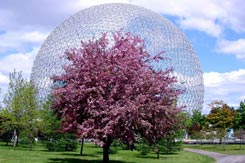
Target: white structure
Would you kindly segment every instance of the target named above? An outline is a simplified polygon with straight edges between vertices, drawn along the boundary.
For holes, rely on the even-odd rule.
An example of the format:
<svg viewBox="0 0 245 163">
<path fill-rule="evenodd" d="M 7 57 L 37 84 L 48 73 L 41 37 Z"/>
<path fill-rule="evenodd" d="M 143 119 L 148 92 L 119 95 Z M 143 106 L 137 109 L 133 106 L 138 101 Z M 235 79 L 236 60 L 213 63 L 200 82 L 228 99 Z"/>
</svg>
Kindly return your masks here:
<svg viewBox="0 0 245 163">
<path fill-rule="evenodd" d="M 183 33 L 178 30 L 176 26 L 172 24 L 169 20 L 158 14 L 144 8 L 127 4 L 106 4 L 92 7 L 81 11 L 70 17 L 57 27 L 54 30 L 48 37 L 41 47 L 35 60 L 32 70 L 31 78 L 34 82 L 38 89 L 40 97 L 46 97 L 50 90 L 53 82 L 50 79 L 53 75 L 62 73 L 62 65 L 66 63 L 66 61 L 63 56 L 65 50 L 74 47 L 79 47 L 81 39 L 85 41 L 94 37 L 96 38 L 100 36 L 102 32 L 113 32 L 118 31 L 129 32 L 134 35 L 138 36 L 145 41 L 145 47 L 148 52 L 153 55 L 157 54 L 162 51 L 165 51 L 166 60 L 155 65 L 154 67 L 163 69 L 173 67 L 174 69 L 174 75 L 177 76 L 179 82 L 178 86 L 185 89 L 185 93 L 179 98 L 178 104 L 185 105 L 187 110 L 198 109 L 202 109 L 204 92 L 203 80 L 203 76 L 199 61 L 191 45 Z"/>
</svg>

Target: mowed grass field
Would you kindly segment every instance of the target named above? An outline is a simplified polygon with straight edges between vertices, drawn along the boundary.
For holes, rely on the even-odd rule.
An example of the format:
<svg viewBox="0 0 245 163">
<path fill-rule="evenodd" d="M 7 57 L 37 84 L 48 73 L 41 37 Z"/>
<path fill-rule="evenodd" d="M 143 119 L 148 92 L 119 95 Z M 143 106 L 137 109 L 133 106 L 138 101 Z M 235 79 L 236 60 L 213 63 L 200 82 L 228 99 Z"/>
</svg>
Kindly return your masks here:
<svg viewBox="0 0 245 163">
<path fill-rule="evenodd" d="M 3 143 L 0 143 L 0 163 L 102 163 L 102 148 L 97 147 L 93 144 L 85 144 L 84 151 L 84 156 L 79 156 L 79 149 L 74 152 L 50 152 L 46 150 L 43 146 L 39 144 L 34 146 L 33 151 L 29 151 L 29 148 L 18 147 L 14 150 L 11 146 L 7 146 Z M 215 163 L 215 160 L 211 158 L 197 154 L 187 152 L 183 151 L 175 154 L 165 155 L 160 155 L 160 159 L 156 159 L 156 154 L 152 153 L 142 156 L 139 151 L 121 150 L 114 154 L 110 154 L 110 162 L 113 163 Z"/>
<path fill-rule="evenodd" d="M 220 144 L 206 144 L 204 145 L 186 145 L 183 147 L 188 148 L 197 149 L 211 151 L 225 154 L 232 155 L 245 155 L 245 144 L 242 144 L 241 147 L 241 151 L 240 149 L 240 145 L 238 144 L 228 144 L 224 145 Z"/>
</svg>

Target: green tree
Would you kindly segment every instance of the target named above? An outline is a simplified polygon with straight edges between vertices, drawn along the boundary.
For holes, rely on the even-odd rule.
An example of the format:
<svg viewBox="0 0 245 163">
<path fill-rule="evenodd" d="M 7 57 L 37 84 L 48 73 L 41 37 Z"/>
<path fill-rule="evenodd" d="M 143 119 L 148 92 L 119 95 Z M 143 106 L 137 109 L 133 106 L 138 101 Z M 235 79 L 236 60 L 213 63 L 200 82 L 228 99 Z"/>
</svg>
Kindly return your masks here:
<svg viewBox="0 0 245 163">
<path fill-rule="evenodd" d="M 154 152 L 156 152 L 158 160 L 160 157 L 160 153 L 166 154 L 173 153 L 180 151 L 182 148 L 182 141 L 179 139 L 181 139 L 183 135 L 183 131 L 179 129 L 176 132 L 171 135 L 166 136 L 161 139 L 153 146 Z"/>
<path fill-rule="evenodd" d="M 22 73 L 14 71 L 14 72 L 9 75 L 10 79 L 8 91 L 5 97 L 4 102 L 4 109 L 1 110 L 1 114 L 3 114 L 6 118 L 10 120 L 11 121 L 6 121 L 9 123 L 3 123 L 3 124 L 8 132 L 12 132 L 15 130 L 17 133 L 17 137 L 16 141 L 18 142 L 20 134 L 23 138 L 24 138 L 28 139 L 30 144 L 30 150 L 32 150 L 32 145 L 35 134 L 37 130 L 39 115 L 38 107 L 36 97 L 36 90 L 32 82 L 28 82 L 22 77 Z"/>
<path fill-rule="evenodd" d="M 188 129 L 189 135 L 190 133 L 191 138 L 198 139 L 202 138 L 203 137 L 203 133 L 202 130 L 206 130 L 205 129 L 207 125 L 206 120 L 206 116 L 202 114 L 203 113 L 199 110 L 193 110 L 192 113 L 191 117 L 191 121 L 190 125 Z"/>
<path fill-rule="evenodd" d="M 59 128 L 61 124 L 61 121 L 57 118 L 53 112 L 54 111 L 50 109 L 50 105 L 51 103 L 49 99 L 42 104 L 42 109 L 40 110 L 40 114 L 39 131 L 39 137 L 44 140 L 47 140 L 53 137 L 56 133 L 56 132 Z"/>
<path fill-rule="evenodd" d="M 243 101 L 242 102 L 241 100 L 240 105 L 236 111 L 237 112 L 234 123 L 234 128 L 235 132 L 234 136 L 240 139 L 240 150 L 242 149 L 241 147 L 242 141 L 245 137 L 245 100 Z"/>
<path fill-rule="evenodd" d="M 61 119 L 54 114 L 50 107 L 51 102 L 50 102 L 49 98 L 47 101 L 42 104 L 42 108 L 40 111 L 40 115 L 38 136 L 41 140 L 45 142 L 46 148 L 50 151 L 72 151 L 76 149 L 77 145 L 77 143 L 74 135 L 73 134 L 65 133 L 61 132 Z"/>
<path fill-rule="evenodd" d="M 30 146 L 30 150 L 32 150 L 32 145 L 35 137 L 37 133 L 39 120 L 39 115 L 38 104 L 36 98 L 36 94 L 37 92 L 33 83 L 31 82 L 25 82 L 23 90 L 23 98 L 21 99 L 23 103 L 24 109 L 24 113 L 22 118 L 21 118 L 23 125 L 26 128 L 23 130 L 23 134 L 29 139 Z"/>
<path fill-rule="evenodd" d="M 241 100 L 240 105 L 236 111 L 237 113 L 235 118 L 234 127 L 235 130 L 244 129 L 245 129 L 245 100 L 243 101 L 242 102 Z"/>
<path fill-rule="evenodd" d="M 9 119 L 2 114 L 0 114 L 0 139 L 6 142 L 6 144 L 7 146 L 10 141 L 12 137 L 12 133 L 8 130 L 9 129 L 5 127 L 8 126 L 5 124 L 10 124 L 10 119 Z"/>
<path fill-rule="evenodd" d="M 208 105 L 210 106 L 211 110 L 207 117 L 207 121 L 211 124 L 212 128 L 216 130 L 216 136 L 220 139 L 220 143 L 222 143 L 222 139 L 226 134 L 229 129 L 233 127 L 234 121 L 236 115 L 236 111 L 231 107 L 230 107 L 222 101 L 215 101 Z"/>
<path fill-rule="evenodd" d="M 4 98 L 4 100 L 3 102 L 5 106 L 1 111 L 3 116 L 10 120 L 4 123 L 3 124 L 6 133 L 7 132 L 12 132 L 12 134 L 14 130 L 17 130 L 17 137 L 19 137 L 19 132 L 23 127 L 24 129 L 21 119 L 24 113 L 22 107 L 23 109 L 23 104 L 21 103 L 22 93 L 22 89 L 24 85 L 25 82 L 22 76 L 21 72 L 18 72 L 14 71 L 14 72 L 9 74 L 9 80 L 10 78 L 9 84 L 8 91 Z M 18 143 L 18 138 L 17 141 Z"/>
<path fill-rule="evenodd" d="M 187 116 L 185 117 L 187 117 L 186 124 L 186 129 L 188 133 L 189 136 L 194 139 L 199 139 L 203 138 L 207 125 L 207 123 L 206 116 L 202 114 L 203 113 L 199 110 L 193 110 L 192 113 Z"/>
</svg>

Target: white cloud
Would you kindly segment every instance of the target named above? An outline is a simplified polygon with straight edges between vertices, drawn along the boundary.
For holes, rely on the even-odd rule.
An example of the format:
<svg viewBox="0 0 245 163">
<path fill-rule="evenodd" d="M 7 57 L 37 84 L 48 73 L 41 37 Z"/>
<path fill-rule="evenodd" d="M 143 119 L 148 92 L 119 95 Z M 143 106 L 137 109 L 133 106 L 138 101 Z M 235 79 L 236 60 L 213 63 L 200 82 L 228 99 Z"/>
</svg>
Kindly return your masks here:
<svg viewBox="0 0 245 163">
<path fill-rule="evenodd" d="M 10 23 L 10 19 L 12 15 L 12 13 L 8 10 L 4 9 L 0 9 L 0 15 L 2 15 L 0 21 L 0 28 L 1 26 L 5 26 L 5 25 Z"/>
<path fill-rule="evenodd" d="M 72 4 L 74 4 L 78 2 L 78 0 L 51 0 L 53 1 L 47 0 L 38 1 L 32 0 L 25 0 L 25 2 L 19 1 L 5 1 L 1 3 L 0 10 L 0 14 L 2 10 L 2 15 L 0 15 L 0 17 L 3 17 L 5 21 L 3 24 L 5 28 L 13 29 L 17 30 L 24 27 L 28 26 L 32 26 L 39 27 L 41 26 L 45 28 L 49 28 L 51 25 L 51 28 L 57 25 L 68 16 L 69 16 L 75 12 L 76 12 L 72 6 Z"/>
<path fill-rule="evenodd" d="M 189 0 L 176 1 L 160 0 L 151 1 L 145 0 L 132 0 L 131 3 L 134 4 L 138 5 L 143 6 L 157 12 L 163 13 L 180 17 L 191 17 L 193 16 L 212 19 L 219 16 L 219 17 L 223 15 L 223 12 L 219 5 L 215 4 L 215 1 L 211 0 L 201 0 L 197 1 Z M 207 13 L 207 9 L 209 10 Z"/>
<path fill-rule="evenodd" d="M 38 48 L 34 48 L 33 50 L 27 53 L 20 53 L 12 54 L 0 59 L 0 88 L 1 88 L 3 93 L 1 94 L 5 94 L 8 88 L 9 77 L 9 73 L 14 71 L 15 70 L 18 72 L 22 71 L 22 74 L 25 79 L 29 79 L 30 77 L 31 70 L 33 63 L 35 57 L 38 51 Z M 1 97 L 0 100 L 1 102 Z"/>
<path fill-rule="evenodd" d="M 77 1 L 71 5 L 72 8 L 77 9 L 86 8 L 97 5 L 108 3 L 130 3 L 130 0 L 93 0 L 89 1 L 85 0 L 79 0 Z"/>
<path fill-rule="evenodd" d="M 223 2 L 219 4 L 225 9 L 226 13 L 226 17 L 224 18 L 224 22 L 226 22 L 229 26 L 230 24 L 231 29 L 232 29 L 237 32 L 245 32 L 245 8 L 244 1 L 242 0 L 227 0 L 225 1 L 221 1 Z"/>
<path fill-rule="evenodd" d="M 41 27 L 45 29 L 52 29 L 69 16 L 85 8 L 105 3 L 128 3 L 138 5 L 152 10 L 161 13 L 177 17 L 180 25 L 186 29 L 195 29 L 206 33 L 212 36 L 218 37 L 220 35 L 222 28 L 230 28 L 237 32 L 245 32 L 245 13 L 243 12 L 245 9 L 245 5 L 242 5 L 244 0 L 227 0 L 220 2 L 220 0 L 200 0 L 196 1 L 190 0 L 173 1 L 165 0 L 156 0 L 152 1 L 146 0 L 90 0 L 92 1 L 84 0 L 72 0 L 68 1 L 64 0 L 44 0 L 40 1 L 26 0 L 25 3 L 18 1 L 7 1 L 0 5 L 0 9 L 1 17 L 3 18 L 0 24 L 5 25 L 3 27 L 18 29 L 19 25 L 24 26 L 34 26 L 39 28 Z"/>
<path fill-rule="evenodd" d="M 221 32 L 224 28 L 228 28 L 233 30 L 237 32 L 245 32 L 245 5 L 243 0 L 226 0 L 221 2 L 220 0 L 200 0 L 196 1 L 190 0 L 173 1 L 167 0 L 157 0 L 153 1 L 145 0 L 133 0 L 129 2 L 131 3 L 145 7 L 157 12 L 169 15 L 178 17 L 179 19 L 178 23 L 186 29 L 195 29 L 206 33 L 211 36 L 220 37 Z"/>
<path fill-rule="evenodd" d="M 190 0 L 173 1 L 165 0 L 156 0 L 152 1 L 146 0 L 94 0 L 90 1 L 84 0 L 79 0 L 74 3 L 69 6 L 74 10 L 78 11 L 85 8 L 105 3 L 128 3 L 138 5 L 166 15 L 176 16 L 178 18 L 177 23 L 184 29 L 194 29 L 205 33 L 211 36 L 216 37 L 220 37 L 224 29 L 228 28 L 233 30 L 237 32 L 245 32 L 245 15 L 244 11 L 245 9 L 245 5 L 242 5 L 244 0 L 227 0 L 220 2 L 220 0 L 200 0 L 196 1 Z"/>
<path fill-rule="evenodd" d="M 31 74 L 31 70 L 33 63 L 33 62 L 38 50 L 38 48 L 34 48 L 33 50 L 27 53 L 18 53 L 9 55 L 1 59 L 0 60 L 0 65 L 1 65 L 0 69 L 0 73 L 7 75 L 10 73 L 8 72 L 13 72 L 15 68 L 16 71 L 22 71 L 22 72 L 25 76 L 29 76 L 30 72 Z"/>
<path fill-rule="evenodd" d="M 5 85 L 8 84 L 9 81 L 8 76 L 7 76 L 0 72 L 0 83 L 1 85 Z"/>
<path fill-rule="evenodd" d="M 133 0 L 132 3 L 139 5 L 141 5 L 145 7 L 161 13 L 178 17 L 180 19 L 177 21 L 179 25 L 185 29 L 195 29 L 206 33 L 212 36 L 218 37 L 221 34 L 222 28 L 220 24 L 220 20 L 223 20 L 226 14 L 224 8 L 221 8 L 217 1 L 211 0 L 201 0 L 195 1 L 191 0 L 171 1 L 165 0 L 161 1 Z"/>
<path fill-rule="evenodd" d="M 8 75 L 6 75 L 0 72 L 0 107 L 1 105 L 2 100 L 3 102 L 3 97 L 6 92 L 7 92 L 9 80 Z"/>
<path fill-rule="evenodd" d="M 188 19 L 183 19 L 179 21 L 180 24 L 183 29 L 198 29 L 198 30 L 208 34 L 212 36 L 217 37 L 221 34 L 222 30 L 220 26 L 214 23 L 215 22 L 209 19 L 194 18 L 190 18 Z"/>
<path fill-rule="evenodd" d="M 7 51 L 25 51 L 31 47 L 29 46 L 40 46 L 43 41 L 44 41 L 48 34 L 49 33 L 43 33 L 39 31 L 35 31 L 35 30 L 33 31 L 9 31 L 0 35 L 1 44 L 0 45 L 0 53 L 3 53 Z"/>
<path fill-rule="evenodd" d="M 209 113 L 209 109 L 206 104 L 208 104 L 215 100 L 222 100 L 226 103 L 232 106 L 236 107 L 239 105 L 240 101 L 244 100 L 245 94 L 245 69 L 240 69 L 238 70 L 225 73 L 221 73 L 215 72 L 204 73 L 205 96 L 204 103 L 204 108 L 203 112 L 205 113 Z"/>
<path fill-rule="evenodd" d="M 39 32 L 40 31 L 31 31 L 33 32 L 23 33 L 20 37 L 21 40 L 31 42 L 43 42 L 45 38 L 46 38 L 48 34 Z"/>
<path fill-rule="evenodd" d="M 245 39 L 237 39 L 239 40 L 232 41 L 226 40 L 222 40 L 218 42 L 217 47 L 217 51 L 221 53 L 233 55 L 235 55 L 237 59 L 245 60 Z"/>
</svg>

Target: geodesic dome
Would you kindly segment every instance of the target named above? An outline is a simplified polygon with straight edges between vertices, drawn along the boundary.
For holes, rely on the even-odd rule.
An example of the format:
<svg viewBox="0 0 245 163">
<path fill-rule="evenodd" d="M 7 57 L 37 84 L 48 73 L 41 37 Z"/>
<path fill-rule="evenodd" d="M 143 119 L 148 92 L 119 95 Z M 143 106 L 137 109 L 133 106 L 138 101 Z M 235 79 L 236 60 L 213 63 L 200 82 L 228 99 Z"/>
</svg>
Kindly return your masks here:
<svg viewBox="0 0 245 163">
<path fill-rule="evenodd" d="M 96 6 L 82 10 L 67 19 L 57 27 L 54 30 L 48 37 L 42 45 L 35 59 L 31 75 L 31 79 L 37 87 L 39 98 L 45 98 L 50 93 L 53 82 L 50 78 L 54 75 L 63 73 L 62 66 L 67 62 L 64 56 L 65 49 L 80 47 L 80 41 L 83 40 L 85 41 L 90 39 L 100 37 L 102 32 L 117 32 L 115 31 L 129 32 L 133 35 L 136 35 L 145 41 L 145 48 L 150 54 L 155 55 L 164 50 L 164 55 L 167 59 L 154 65 L 154 67 L 163 69 L 173 67 L 174 71 L 173 75 L 177 76 L 178 82 L 178 87 L 184 88 L 185 94 L 181 95 L 177 105 L 185 105 L 187 110 L 202 109 L 204 92 L 203 80 L 203 76 L 199 61 L 191 45 L 183 33 L 167 19 L 160 15 L 144 8 L 132 5 L 115 3 L 113 4 L 105 4 Z"/>
</svg>

